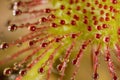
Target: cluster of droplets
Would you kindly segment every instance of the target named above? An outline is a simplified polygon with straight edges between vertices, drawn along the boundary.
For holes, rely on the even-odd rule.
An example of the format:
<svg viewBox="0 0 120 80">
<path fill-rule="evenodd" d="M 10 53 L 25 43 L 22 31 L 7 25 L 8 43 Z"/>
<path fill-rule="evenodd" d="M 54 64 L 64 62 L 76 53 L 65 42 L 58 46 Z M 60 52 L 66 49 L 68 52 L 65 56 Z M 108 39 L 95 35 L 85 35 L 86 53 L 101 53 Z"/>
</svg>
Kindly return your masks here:
<svg viewBox="0 0 120 80">
<path fill-rule="evenodd" d="M 28 47 L 15 53 L 8 58 L 4 60 L 0 61 L 0 64 L 5 64 L 3 63 L 7 60 L 14 59 L 19 56 L 23 53 L 32 49 L 33 49 L 33 52 L 26 57 L 20 62 L 15 64 L 12 68 L 6 68 L 4 71 L 4 75 L 8 76 L 14 73 L 19 72 L 19 74 L 16 78 L 16 80 L 21 80 L 23 76 L 25 76 L 30 69 L 36 64 L 46 55 L 49 50 L 54 49 L 52 53 L 51 53 L 46 61 L 42 64 L 38 70 L 38 74 L 41 73 L 47 72 L 47 76 L 46 80 L 50 80 L 50 76 L 52 72 L 52 68 L 55 61 L 55 60 L 57 53 L 61 47 L 65 45 L 65 44 L 69 46 L 66 51 L 64 55 L 63 59 L 60 64 L 59 63 L 56 67 L 60 75 L 59 80 L 63 80 L 64 76 L 65 70 L 69 61 L 70 56 L 73 50 L 75 50 L 76 46 L 74 45 L 80 46 L 80 47 L 79 51 L 76 55 L 72 61 L 72 64 L 76 67 L 73 73 L 71 80 L 74 80 L 77 74 L 80 62 L 81 57 L 82 58 L 85 48 L 86 50 L 89 45 L 97 45 L 97 48 L 96 48 L 92 50 L 93 60 L 93 80 L 97 80 L 99 75 L 97 71 L 99 66 L 98 62 L 99 62 L 98 58 L 102 50 L 105 56 L 106 63 L 107 61 L 109 71 L 113 80 L 117 80 L 118 78 L 115 71 L 113 63 L 111 58 L 110 51 L 115 45 L 115 50 L 117 54 L 118 61 L 120 61 L 120 48 L 119 43 L 118 45 L 120 39 L 119 37 L 120 33 L 119 22 L 117 22 L 118 17 L 120 17 L 118 14 L 119 14 L 119 7 L 116 7 L 120 4 L 118 0 L 93 0 L 92 2 L 89 0 L 50 0 L 49 2 L 52 3 L 54 7 L 37 10 L 31 10 L 31 8 L 35 7 L 44 3 L 44 0 L 32 0 L 30 1 L 20 1 L 16 2 L 12 5 L 13 13 L 14 16 L 20 16 L 24 14 L 32 14 L 36 15 L 38 13 L 42 13 L 42 15 L 39 15 L 40 19 L 35 22 L 31 23 L 26 22 L 26 23 L 18 25 L 16 24 L 10 24 L 10 26 L 8 26 L 8 30 L 13 32 L 20 28 L 27 28 L 31 32 L 24 36 L 23 36 L 19 39 L 11 43 L 8 43 L 4 42 L 4 43 L 0 45 L 0 49 L 4 49 L 20 44 L 24 44 L 22 43 L 28 42 Z M 37 54 L 40 50 L 45 50 L 39 54 L 36 58 L 29 62 L 33 56 Z M 20 8 L 28 8 L 22 11 Z M 46 72 L 46 66 L 50 66 Z M 83 43 L 80 45 L 78 43 L 78 42 Z M 48 3 L 47 0 L 44 4 Z M 55 47 L 52 46 L 55 45 Z"/>
</svg>

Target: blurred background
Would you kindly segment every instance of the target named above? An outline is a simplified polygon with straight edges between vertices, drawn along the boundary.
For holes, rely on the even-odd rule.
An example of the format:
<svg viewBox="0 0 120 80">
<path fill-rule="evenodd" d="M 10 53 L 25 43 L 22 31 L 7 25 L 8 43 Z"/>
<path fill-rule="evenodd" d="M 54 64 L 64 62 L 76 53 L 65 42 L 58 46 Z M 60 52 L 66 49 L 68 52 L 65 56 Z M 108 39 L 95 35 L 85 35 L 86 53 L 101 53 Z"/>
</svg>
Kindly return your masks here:
<svg viewBox="0 0 120 80">
<path fill-rule="evenodd" d="M 20 30 L 22 31 L 19 30 L 15 32 L 12 32 L 8 31 L 8 29 L 7 28 L 10 22 L 10 20 L 11 20 L 15 17 L 13 17 L 11 8 L 12 0 L 0 0 L 0 43 L 4 42 L 8 42 L 8 43 L 13 41 L 14 40 L 15 40 L 21 36 L 25 33 L 25 30 Z M 4 77 L 6 76 L 3 76 L 3 71 L 5 67 L 13 65 L 12 63 L 16 61 L 9 61 L 11 62 L 6 62 L 6 64 L 0 65 L 0 80 L 8 80 Z M 10 48 L 12 49 L 4 50 L 5 51 L 0 50 L 0 60 L 6 59 L 4 58 L 7 57 L 11 54 L 13 54 L 11 53 L 15 51 L 13 51 L 14 49 L 15 48 Z"/>
<path fill-rule="evenodd" d="M 12 15 L 11 4 L 12 0 L 0 0 L 0 43 L 5 42 L 12 42 L 14 40 L 18 39 L 19 37 L 28 33 L 26 29 L 21 29 L 14 32 L 9 32 L 7 29 L 7 27 L 11 20 L 14 20 L 14 17 Z M 79 70 L 77 75 L 77 79 L 75 80 L 93 80 L 91 76 L 92 76 L 93 72 L 92 74 L 93 68 L 92 70 L 91 54 L 88 53 L 88 50 L 83 57 L 81 61 Z M 102 56 L 99 56 L 100 64 L 100 66 L 98 70 L 99 74 L 99 80 L 112 80 L 109 73 L 106 62 L 104 60 L 104 56 L 100 55 Z M 20 61 L 25 55 L 23 55 L 21 56 L 15 60 L 13 60 L 9 61 L 2 65 L 0 65 L 0 80 L 9 80 L 3 77 L 6 77 L 4 76 L 3 75 L 3 70 L 5 67 L 12 66 L 14 62 Z M 1 51 L 0 49 L 0 60 L 2 60 L 6 57 L 10 55 L 18 50 L 19 49 L 15 47 L 11 47 L 11 48 Z M 120 78 L 120 64 L 117 60 L 114 54 L 116 53 L 113 51 L 112 57 L 116 71 L 118 77 Z M 65 77 L 65 80 L 69 80 L 70 75 L 74 68 L 71 64 L 72 63 L 70 63 L 65 75 L 69 75 Z M 43 6 L 41 7 L 46 7 L 47 5 Z M 23 48 L 22 46 L 21 50 Z M 90 49 L 89 52 L 91 52 Z"/>
</svg>

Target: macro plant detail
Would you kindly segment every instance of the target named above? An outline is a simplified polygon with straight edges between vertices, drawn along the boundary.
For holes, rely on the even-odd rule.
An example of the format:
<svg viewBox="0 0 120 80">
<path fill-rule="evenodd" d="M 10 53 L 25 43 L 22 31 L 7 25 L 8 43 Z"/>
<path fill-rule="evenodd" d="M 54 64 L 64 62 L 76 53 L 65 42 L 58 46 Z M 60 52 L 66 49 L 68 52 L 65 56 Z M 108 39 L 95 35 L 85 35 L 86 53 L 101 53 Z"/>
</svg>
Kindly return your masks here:
<svg viewBox="0 0 120 80">
<path fill-rule="evenodd" d="M 17 74 L 15 78 L 15 80 L 43 80 L 52 80 L 51 77 L 54 73 L 58 75 L 58 80 L 65 80 L 65 73 L 69 63 L 73 65 L 74 69 L 71 76 L 69 80 L 76 80 L 76 75 L 80 75 L 76 73 L 78 73 L 78 69 L 80 69 L 80 62 L 83 57 L 83 55 L 90 54 L 92 55 L 92 60 L 93 74 L 91 74 L 91 77 L 93 77 L 93 80 L 99 80 L 99 74 L 98 69 L 100 65 L 99 64 L 100 59 L 99 58 L 100 55 L 104 56 L 104 58 L 112 80 L 118 80 L 119 78 L 116 72 L 114 64 L 112 58 L 112 54 L 114 54 L 117 58 L 118 62 L 120 62 L 120 26 L 119 22 L 120 14 L 120 1 L 118 0 L 29 0 L 27 1 L 22 0 L 18 1 L 14 1 L 11 7 L 13 10 L 13 14 L 15 17 L 15 19 L 10 21 L 8 28 L 8 31 L 14 32 L 15 30 L 27 28 L 29 32 L 29 33 L 10 43 L 4 42 L 0 45 L 0 49 L 2 50 L 6 50 L 8 48 L 16 46 L 20 47 L 24 46 L 27 47 L 14 53 L 8 57 L 3 60 L 0 60 L 0 65 L 6 64 L 4 63 L 12 59 L 16 59 L 20 56 L 25 52 L 30 51 L 20 62 L 16 63 L 11 67 L 5 68 L 3 72 L 4 75 L 9 77 L 12 74 Z M 50 6 L 42 9 L 37 6 L 41 5 L 44 6 L 44 4 L 48 4 L 49 2 Z M 21 21 L 19 18 L 24 17 L 29 15 L 33 15 L 33 17 L 26 19 L 22 18 Z"/>
</svg>

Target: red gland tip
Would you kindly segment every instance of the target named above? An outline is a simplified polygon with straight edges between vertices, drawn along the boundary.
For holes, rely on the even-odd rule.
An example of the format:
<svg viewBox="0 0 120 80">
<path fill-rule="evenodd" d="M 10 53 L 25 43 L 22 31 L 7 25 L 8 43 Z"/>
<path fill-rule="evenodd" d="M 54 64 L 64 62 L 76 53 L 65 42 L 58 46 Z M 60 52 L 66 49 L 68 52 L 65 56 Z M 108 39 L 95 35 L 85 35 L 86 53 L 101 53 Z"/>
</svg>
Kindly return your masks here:
<svg viewBox="0 0 120 80">
<path fill-rule="evenodd" d="M 13 15 L 16 16 L 23 14 L 21 13 L 23 12 L 19 9 L 15 10 L 13 10 Z"/>
<path fill-rule="evenodd" d="M 34 40 L 30 41 L 29 42 L 29 46 L 33 46 L 35 42 Z"/>
<path fill-rule="evenodd" d="M 75 20 L 71 20 L 71 25 L 76 25 L 76 21 Z"/>
<path fill-rule="evenodd" d="M 43 17 L 42 17 L 40 21 L 41 22 L 46 22 L 47 20 L 47 18 Z"/>
<path fill-rule="evenodd" d="M 62 25 L 66 24 L 65 23 L 65 20 L 61 20 L 60 23 Z"/>
<path fill-rule="evenodd" d="M 32 25 L 27 28 L 31 31 L 35 31 L 36 30 L 36 26 Z"/>
<path fill-rule="evenodd" d="M 45 43 L 41 43 L 43 44 L 40 46 L 45 47 L 49 44 Z"/>
<path fill-rule="evenodd" d="M 61 10 L 64 10 L 65 8 L 64 4 L 63 6 L 62 4 L 60 7 Z"/>
<path fill-rule="evenodd" d="M 51 9 L 47 8 L 45 10 L 46 13 L 50 13 L 51 11 Z"/>
<path fill-rule="evenodd" d="M 73 65 L 76 65 L 77 63 L 77 59 L 74 59 L 72 62 Z"/>
<path fill-rule="evenodd" d="M 98 79 L 99 75 L 98 73 L 94 73 L 93 75 L 93 79 L 96 80 Z"/>
<path fill-rule="evenodd" d="M 77 34 L 72 34 L 71 36 L 72 38 L 76 38 L 77 36 Z"/>
<path fill-rule="evenodd" d="M 55 42 L 56 40 L 56 42 L 60 42 L 61 39 L 60 38 L 56 38 Z"/>
<path fill-rule="evenodd" d="M 51 27 L 56 28 L 57 26 L 57 24 L 55 23 L 51 23 Z"/>
<path fill-rule="evenodd" d="M 44 68 L 42 66 L 40 69 L 39 67 L 38 73 L 43 73 L 44 72 Z"/>
</svg>

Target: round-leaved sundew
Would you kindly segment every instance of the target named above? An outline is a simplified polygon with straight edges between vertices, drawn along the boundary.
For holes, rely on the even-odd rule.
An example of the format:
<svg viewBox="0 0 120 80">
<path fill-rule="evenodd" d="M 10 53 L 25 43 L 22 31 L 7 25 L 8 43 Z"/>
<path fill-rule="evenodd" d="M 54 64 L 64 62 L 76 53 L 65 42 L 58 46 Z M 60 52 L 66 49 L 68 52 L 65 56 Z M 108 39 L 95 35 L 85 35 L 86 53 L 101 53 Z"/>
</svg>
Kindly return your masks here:
<svg viewBox="0 0 120 80">
<path fill-rule="evenodd" d="M 15 49 L 16 52 L 12 54 L 6 53 L 8 56 L 4 57 L 4 59 L 0 60 L 0 65 L 6 64 L 11 60 L 17 60 L 21 55 L 25 53 L 26 55 L 14 65 L 4 69 L 3 73 L 6 77 L 11 78 L 14 74 L 14 80 L 58 80 L 56 79 L 63 80 L 81 80 L 79 79 L 88 80 L 117 80 L 120 78 L 119 74 L 120 68 L 120 64 L 115 65 L 120 61 L 120 21 L 119 23 L 120 15 L 120 0 L 29 0 L 25 0 L 13 1 L 11 0 L 13 12 L 15 18 L 11 20 L 8 27 L 8 31 L 15 32 L 21 29 L 25 29 L 27 34 L 26 34 L 18 39 L 11 42 L 4 42 L 0 44 L 0 50 L 6 51 L 10 48 L 19 45 L 17 44 L 22 44 L 17 50 Z M 103 65 L 102 67 L 102 63 L 106 63 L 107 66 Z M 106 70 L 105 73 L 101 74 L 104 70 Z M 88 60 L 86 65 L 84 61 Z M 108 70 L 105 69 L 103 67 L 107 67 Z M 87 76 L 91 75 L 91 79 Z M 104 74 L 109 73 L 109 76 Z M 89 58 L 85 57 L 89 55 Z M 84 69 L 81 68 L 84 65 Z M 88 69 L 91 69 L 92 73 Z M 82 60 L 84 63 L 82 65 Z M 84 78 L 83 73 L 85 76 Z"/>
</svg>

